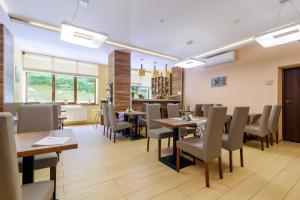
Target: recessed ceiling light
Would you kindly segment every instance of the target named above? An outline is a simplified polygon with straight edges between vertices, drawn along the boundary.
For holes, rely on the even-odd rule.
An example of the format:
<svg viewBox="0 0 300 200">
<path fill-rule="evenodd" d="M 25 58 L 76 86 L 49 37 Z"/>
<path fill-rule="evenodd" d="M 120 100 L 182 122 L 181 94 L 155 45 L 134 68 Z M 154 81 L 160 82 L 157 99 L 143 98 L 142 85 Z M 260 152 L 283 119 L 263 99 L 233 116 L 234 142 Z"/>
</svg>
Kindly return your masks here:
<svg viewBox="0 0 300 200">
<path fill-rule="evenodd" d="M 175 66 L 183 68 L 191 68 L 200 66 L 205 64 L 205 63 L 199 60 L 192 58 L 188 59 L 187 59 L 179 62 L 175 64 Z"/>
</svg>

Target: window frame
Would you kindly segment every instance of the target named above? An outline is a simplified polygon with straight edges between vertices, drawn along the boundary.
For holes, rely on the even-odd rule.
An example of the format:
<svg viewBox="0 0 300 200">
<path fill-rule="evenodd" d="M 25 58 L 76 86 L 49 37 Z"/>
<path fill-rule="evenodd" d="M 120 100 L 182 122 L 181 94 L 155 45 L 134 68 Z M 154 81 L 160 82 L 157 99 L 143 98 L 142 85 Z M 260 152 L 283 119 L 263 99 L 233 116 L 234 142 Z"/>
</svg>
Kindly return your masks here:
<svg viewBox="0 0 300 200">
<path fill-rule="evenodd" d="M 97 100 L 96 95 L 97 97 L 97 89 L 98 91 L 97 84 L 97 79 L 96 77 L 84 76 L 76 76 L 72 75 L 72 76 L 74 80 L 74 102 L 68 102 L 68 104 L 73 105 L 79 104 L 80 105 L 97 105 L 96 100 Z M 77 78 L 79 77 L 90 78 L 94 79 L 94 89 L 95 87 L 94 96 L 94 103 L 88 104 L 90 103 L 78 103 L 77 99 L 78 99 L 77 93 L 78 95 L 77 88 Z M 56 97 L 56 76 L 61 75 L 71 76 L 69 74 L 57 73 L 58 74 L 51 73 L 47 73 L 52 75 L 52 102 L 57 102 L 62 104 L 65 105 L 65 102 L 61 102 L 55 101 Z M 32 71 L 26 71 L 25 78 L 26 83 L 25 84 L 25 101 L 28 102 L 28 77 L 30 72 L 42 73 L 46 73 L 48 72 Z"/>
</svg>

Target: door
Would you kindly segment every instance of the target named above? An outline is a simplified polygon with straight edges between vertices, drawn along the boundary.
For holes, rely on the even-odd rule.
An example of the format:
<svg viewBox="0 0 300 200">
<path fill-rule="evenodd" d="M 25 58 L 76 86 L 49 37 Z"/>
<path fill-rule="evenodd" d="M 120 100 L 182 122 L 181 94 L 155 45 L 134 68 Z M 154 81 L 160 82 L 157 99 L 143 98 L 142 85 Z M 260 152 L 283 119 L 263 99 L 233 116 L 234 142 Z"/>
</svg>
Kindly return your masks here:
<svg viewBox="0 0 300 200">
<path fill-rule="evenodd" d="M 283 139 L 288 141 L 299 142 L 300 142 L 300 66 L 299 68 L 295 68 L 287 69 L 283 71 Z"/>
</svg>

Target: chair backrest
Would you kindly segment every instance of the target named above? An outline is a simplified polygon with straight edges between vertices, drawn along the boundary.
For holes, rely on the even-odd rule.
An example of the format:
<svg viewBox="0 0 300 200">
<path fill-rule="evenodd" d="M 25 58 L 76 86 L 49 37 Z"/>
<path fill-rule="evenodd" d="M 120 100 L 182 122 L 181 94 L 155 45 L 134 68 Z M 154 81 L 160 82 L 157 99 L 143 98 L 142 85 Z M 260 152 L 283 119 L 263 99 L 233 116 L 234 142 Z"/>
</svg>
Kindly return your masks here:
<svg viewBox="0 0 300 200">
<path fill-rule="evenodd" d="M 59 128 L 59 120 L 58 118 L 60 114 L 58 111 L 59 111 L 59 105 L 57 104 L 53 104 L 53 130 L 58 130 Z"/>
<path fill-rule="evenodd" d="M 243 144 L 243 138 L 244 134 L 245 126 L 246 125 L 249 113 L 249 107 L 235 107 L 230 126 L 228 138 L 228 145 L 227 145 L 229 149 L 227 150 L 236 150 L 242 148 Z"/>
<path fill-rule="evenodd" d="M 179 104 L 169 104 L 168 102 L 167 107 L 168 118 L 176 118 L 180 117 L 180 111 Z"/>
<path fill-rule="evenodd" d="M 33 104 L 31 105 L 21 105 L 19 108 L 18 119 L 18 123 L 17 132 L 20 133 L 32 132 L 53 130 L 53 105 L 51 104 Z"/>
<path fill-rule="evenodd" d="M 17 156 L 16 147 L 13 128 L 13 121 L 11 113 L 0 113 L 0 158 L 1 162 L 0 167 L 0 189 L 1 199 L 12 200 L 22 200 L 22 195 L 19 177 L 18 164 Z"/>
<path fill-rule="evenodd" d="M 269 121 L 268 129 L 270 133 L 275 133 L 277 130 L 279 122 L 279 120 L 281 109 L 282 108 L 281 105 L 273 105 L 272 108 Z"/>
<path fill-rule="evenodd" d="M 206 127 L 203 140 L 203 153 L 204 155 L 203 160 L 207 162 L 220 156 L 221 154 L 221 149 L 222 137 L 226 116 L 227 108 L 225 107 L 210 107 Z"/>
<path fill-rule="evenodd" d="M 22 105 L 22 103 L 16 102 L 12 103 L 4 103 L 3 107 L 3 111 L 6 112 L 8 112 L 15 116 L 16 116 L 16 115 L 19 105 Z"/>
<path fill-rule="evenodd" d="M 196 104 L 195 107 L 193 116 L 194 115 L 195 116 L 202 117 L 203 115 L 203 104 Z"/>
<path fill-rule="evenodd" d="M 142 106 L 142 112 L 146 112 L 147 103 L 143 103 Z"/>
<path fill-rule="evenodd" d="M 260 130 L 261 136 L 264 136 L 268 134 L 268 127 L 270 115 L 272 108 L 272 106 L 270 105 L 265 105 L 263 111 L 262 116 L 260 118 L 260 124 L 259 122 L 260 126 L 259 128 Z"/>
<path fill-rule="evenodd" d="M 161 125 L 152 121 L 152 119 L 159 119 L 161 118 L 160 105 L 161 104 L 147 104 L 146 110 L 147 114 L 147 128 L 148 130 L 157 128 L 161 128 Z"/>
<path fill-rule="evenodd" d="M 209 111 L 212 106 L 213 108 L 213 104 L 203 104 L 203 115 L 204 117 L 208 117 Z"/>
<path fill-rule="evenodd" d="M 108 104 L 104 103 L 103 102 L 101 106 L 102 108 L 103 114 L 104 126 L 109 127 L 110 125 L 109 120 L 110 122 L 109 118 L 108 109 Z"/>
<path fill-rule="evenodd" d="M 108 106 L 108 112 L 109 120 L 110 128 L 114 131 L 116 131 L 117 125 L 117 121 L 116 116 L 115 109 L 113 105 L 114 104 L 109 103 L 111 104 L 106 105 Z"/>
</svg>

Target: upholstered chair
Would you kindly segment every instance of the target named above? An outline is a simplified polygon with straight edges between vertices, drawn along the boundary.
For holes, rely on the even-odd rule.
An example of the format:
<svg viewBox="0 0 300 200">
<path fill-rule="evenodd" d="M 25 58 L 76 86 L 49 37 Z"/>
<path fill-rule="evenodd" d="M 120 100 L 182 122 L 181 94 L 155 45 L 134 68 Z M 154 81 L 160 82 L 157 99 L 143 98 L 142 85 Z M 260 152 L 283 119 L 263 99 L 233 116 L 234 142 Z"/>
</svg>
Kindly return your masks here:
<svg viewBox="0 0 300 200">
<path fill-rule="evenodd" d="M 273 105 L 272 108 L 271 112 L 270 117 L 269 123 L 268 130 L 270 134 L 270 137 L 271 145 L 273 145 L 273 134 L 275 134 L 276 140 L 277 145 L 279 142 L 278 127 L 280 115 L 282 106 L 280 105 Z"/>
<path fill-rule="evenodd" d="M 20 105 L 23 103 L 19 103 L 15 102 L 13 103 L 4 103 L 3 106 L 3 110 L 4 112 L 8 112 L 10 113 L 14 116 L 16 116 L 17 110 L 19 106 Z"/>
<path fill-rule="evenodd" d="M 116 132 L 128 129 L 130 129 L 130 134 L 131 132 L 132 124 L 128 122 L 121 122 L 117 121 L 116 116 L 115 110 L 113 104 L 108 104 L 108 108 L 109 122 L 111 130 L 114 134 L 114 144 L 116 140 Z M 111 137 L 111 131 L 110 133 L 110 139 Z"/>
<path fill-rule="evenodd" d="M 205 132 L 203 138 L 188 138 L 181 140 L 176 141 L 177 149 L 177 153 L 176 166 L 178 173 L 180 168 L 180 154 L 181 150 L 188 153 L 204 162 L 205 170 L 206 187 L 210 187 L 209 178 L 209 168 L 208 163 L 214 159 L 218 158 L 219 168 L 219 176 L 222 180 L 223 176 L 222 164 L 221 153 L 221 147 L 223 131 L 224 123 L 226 116 L 227 107 L 210 107 Z"/>
<path fill-rule="evenodd" d="M 158 141 L 158 160 L 160 160 L 161 156 L 161 140 L 167 138 L 169 138 L 173 136 L 173 133 L 171 129 L 167 128 L 162 128 L 159 124 L 152 121 L 154 119 L 161 119 L 160 106 L 159 104 L 147 104 L 146 110 L 147 114 L 147 127 L 148 131 L 147 144 L 147 152 L 149 151 L 150 139 L 150 138 L 159 140 Z"/>
<path fill-rule="evenodd" d="M 243 160 L 243 140 L 244 132 L 247 121 L 247 120 L 249 113 L 249 107 L 236 107 L 233 114 L 232 119 L 229 130 L 229 134 L 223 134 L 222 143 L 222 148 L 228 150 L 229 152 L 229 168 L 231 173 L 233 171 L 232 158 L 232 152 L 236 150 L 240 150 L 240 159 L 241 167 L 245 166 L 244 165 Z"/>
<path fill-rule="evenodd" d="M 110 127 L 110 123 L 108 111 L 108 104 L 104 103 L 102 103 L 102 104 L 101 108 L 102 107 L 103 114 L 103 118 L 104 124 L 103 122 L 104 126 L 103 124 L 104 131 L 103 129 L 104 134 L 103 132 L 104 136 L 106 134 L 107 138 L 108 136 L 108 135 Z"/>
<path fill-rule="evenodd" d="M 180 116 L 180 109 L 179 104 L 167 104 L 167 108 L 168 118 L 179 118 Z M 194 127 L 186 127 L 178 129 L 180 130 L 180 136 L 183 137 L 187 135 L 188 134 L 194 134 L 195 136 L 196 132 L 196 128 Z"/>
<path fill-rule="evenodd" d="M 215 105 L 212 104 L 203 104 L 203 115 L 204 117 L 208 117 L 209 109 Z"/>
<path fill-rule="evenodd" d="M 193 115 L 198 117 L 202 117 L 203 115 L 203 104 L 196 104 L 195 107 Z"/>
<path fill-rule="evenodd" d="M 269 147 L 268 136 L 269 133 L 268 128 L 269 120 L 272 107 L 271 105 L 266 105 L 264 107 L 262 115 L 257 123 L 249 125 L 246 125 L 245 130 L 246 133 L 260 137 L 261 141 L 261 149 L 263 152 L 264 148 L 264 138 L 266 138 L 266 144 L 267 148 Z"/>
<path fill-rule="evenodd" d="M 54 190 L 54 186 L 53 181 L 35 182 L 37 183 L 23 185 L 22 187 L 20 184 L 20 177 L 18 171 L 18 162 L 14 135 L 13 126 L 13 119 L 11 113 L 0 113 L 0 158 L 1 162 L 0 167 L 0 189 L 1 199 L 6 200 L 48 200 L 52 199 L 53 194 Z"/>
<path fill-rule="evenodd" d="M 17 132 L 20 133 L 34 132 L 43 131 L 48 131 L 53 130 L 53 104 L 30 104 L 26 105 L 20 105 L 19 109 L 18 118 L 18 123 Z M 49 153 L 38 155 L 34 157 L 34 168 L 35 170 L 47 168 L 50 168 L 50 179 L 54 181 L 54 195 L 55 197 L 56 177 L 56 169 L 58 161 L 58 157 L 56 153 Z M 19 171 L 22 172 L 22 163 L 23 161 L 20 157 L 18 161 L 19 163 Z"/>
<path fill-rule="evenodd" d="M 144 127 L 145 127 L 145 137 L 147 137 L 147 117 L 148 116 L 144 115 L 140 117 L 139 120 L 138 125 L 139 123 L 139 133 L 141 132 L 141 128 Z M 146 109 L 147 103 L 143 103 L 142 106 L 142 112 L 146 112 Z"/>
</svg>

